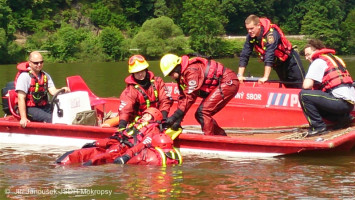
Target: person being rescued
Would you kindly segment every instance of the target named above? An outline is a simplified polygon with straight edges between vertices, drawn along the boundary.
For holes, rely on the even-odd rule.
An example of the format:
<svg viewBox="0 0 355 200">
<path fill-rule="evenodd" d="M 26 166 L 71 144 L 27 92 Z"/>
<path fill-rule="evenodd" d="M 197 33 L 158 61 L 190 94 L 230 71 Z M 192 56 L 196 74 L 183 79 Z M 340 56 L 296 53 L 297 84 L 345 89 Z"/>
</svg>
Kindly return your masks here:
<svg viewBox="0 0 355 200">
<path fill-rule="evenodd" d="M 100 139 L 94 142 L 85 144 L 81 149 L 70 151 L 66 153 L 57 159 L 56 163 L 66 165 L 68 164 L 83 163 L 84 166 L 97 165 L 109 163 L 126 164 L 151 164 L 155 165 L 182 164 L 182 158 L 178 150 L 173 147 L 173 142 L 171 138 L 161 131 L 160 127 L 163 117 L 161 112 L 152 106 L 144 111 L 142 117 L 137 117 L 136 122 L 129 125 L 124 129 L 120 129 L 113 135 L 110 138 Z"/>
</svg>

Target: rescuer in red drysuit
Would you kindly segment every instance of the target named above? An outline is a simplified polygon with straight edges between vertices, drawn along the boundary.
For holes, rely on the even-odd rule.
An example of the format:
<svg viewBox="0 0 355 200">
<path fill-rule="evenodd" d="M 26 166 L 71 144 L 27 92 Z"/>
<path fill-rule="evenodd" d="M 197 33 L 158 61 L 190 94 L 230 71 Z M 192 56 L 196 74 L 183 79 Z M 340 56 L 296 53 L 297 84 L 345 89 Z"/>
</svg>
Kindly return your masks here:
<svg viewBox="0 0 355 200">
<path fill-rule="evenodd" d="M 131 74 L 125 79 L 126 87 L 123 91 L 120 96 L 119 117 L 119 128 L 126 128 L 127 124 L 131 123 L 134 120 L 135 116 L 141 116 L 144 110 L 150 107 L 154 107 L 158 109 L 162 112 L 163 119 L 166 119 L 171 106 L 173 102 L 171 97 L 167 91 L 164 81 L 159 77 L 155 76 L 154 73 L 148 70 L 149 65 L 143 56 L 139 55 L 133 55 L 129 60 L 128 65 L 129 63 L 128 72 Z"/>
<path fill-rule="evenodd" d="M 82 149 L 72 151 L 68 152 L 55 161 L 60 164 L 65 164 L 82 163 L 86 166 L 93 165 L 98 165 L 108 163 L 112 163 L 116 157 L 120 156 L 124 154 L 130 158 L 134 157 L 139 153 L 145 148 L 151 146 L 152 139 L 155 135 L 159 135 L 161 133 L 158 127 L 162 119 L 162 115 L 160 111 L 152 107 L 147 109 L 143 113 L 143 115 L 136 123 L 129 126 L 126 130 L 122 130 L 109 138 L 97 140 L 95 142 L 84 145 Z"/>
<path fill-rule="evenodd" d="M 166 123 L 172 125 L 173 129 L 175 128 L 176 124 L 179 124 L 184 116 L 199 96 L 203 99 L 195 114 L 195 118 L 201 125 L 202 130 L 205 135 L 226 135 L 225 131 L 217 124 L 216 120 L 212 118 L 219 111 L 237 94 L 239 87 L 239 82 L 236 73 L 225 67 L 220 63 L 213 60 L 200 57 L 190 57 L 186 55 L 179 57 L 173 54 L 165 54 L 160 61 L 160 66 L 161 70 L 165 76 L 169 76 L 175 80 L 179 86 L 178 109 L 167 119 Z"/>
</svg>

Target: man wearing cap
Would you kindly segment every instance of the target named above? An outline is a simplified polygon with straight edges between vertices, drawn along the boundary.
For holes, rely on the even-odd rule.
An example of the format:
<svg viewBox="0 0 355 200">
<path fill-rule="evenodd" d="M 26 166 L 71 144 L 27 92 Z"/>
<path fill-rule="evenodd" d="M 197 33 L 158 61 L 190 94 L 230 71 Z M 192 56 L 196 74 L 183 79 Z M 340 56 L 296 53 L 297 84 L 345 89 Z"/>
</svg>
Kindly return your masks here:
<svg viewBox="0 0 355 200">
<path fill-rule="evenodd" d="M 140 116 L 144 110 L 150 107 L 154 107 L 159 109 L 163 115 L 163 121 L 167 118 L 168 113 L 173 102 L 171 97 L 168 92 L 164 82 L 161 77 L 156 77 L 153 73 L 147 69 L 149 65 L 143 56 L 139 55 L 133 55 L 129 60 L 128 65 L 129 63 L 128 72 L 131 74 L 125 79 L 126 87 L 120 96 L 119 119 L 119 128 L 126 128 L 127 124 L 133 121 L 136 116 Z"/>
<path fill-rule="evenodd" d="M 161 70 L 165 76 L 169 76 L 175 80 L 179 86 L 178 108 L 173 115 L 168 118 L 167 123 L 174 125 L 174 123 L 181 121 L 184 116 L 199 96 L 203 99 L 195 114 L 195 118 L 201 125 L 202 130 L 205 135 L 226 135 L 225 131 L 222 129 L 212 117 L 218 112 L 236 95 L 239 88 L 239 82 L 236 73 L 225 67 L 220 63 L 213 60 L 200 57 L 190 57 L 186 55 L 180 57 L 173 54 L 168 54 L 163 56 L 160 62 L 160 66 Z"/>
</svg>

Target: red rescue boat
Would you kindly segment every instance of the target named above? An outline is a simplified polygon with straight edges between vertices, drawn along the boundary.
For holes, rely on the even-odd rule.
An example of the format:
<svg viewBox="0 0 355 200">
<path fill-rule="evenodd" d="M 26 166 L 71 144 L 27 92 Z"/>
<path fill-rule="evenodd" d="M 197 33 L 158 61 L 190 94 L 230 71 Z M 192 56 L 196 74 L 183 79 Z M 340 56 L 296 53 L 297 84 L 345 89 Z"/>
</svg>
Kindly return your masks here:
<svg viewBox="0 0 355 200">
<path fill-rule="evenodd" d="M 308 124 L 302 112 L 298 99 L 299 89 L 285 89 L 282 83 L 271 82 L 260 85 L 254 81 L 249 81 L 241 85 L 237 95 L 222 111 L 216 114 L 215 118 L 221 126 L 225 128 L 228 136 L 206 136 L 202 134 L 194 117 L 194 113 L 201 100 L 196 102 L 187 114 L 183 122 L 184 131 L 174 141 L 174 145 L 180 149 L 182 155 L 193 154 L 202 155 L 206 154 L 224 158 L 239 157 L 256 157 L 275 156 L 313 152 L 328 153 L 333 152 L 338 153 L 351 150 L 355 145 L 355 127 L 330 132 L 322 136 L 305 138 L 302 135 Z M 26 128 L 21 128 L 17 117 L 13 115 L 0 118 L 0 143 L 22 143 L 40 145 L 49 145 L 66 146 L 65 151 L 80 147 L 86 143 L 102 138 L 106 138 L 110 136 L 117 130 L 113 127 L 103 128 L 99 126 L 75 125 L 58 120 L 53 124 L 33 122 L 29 123 Z M 87 86 L 80 76 L 67 77 L 67 82 L 73 94 L 79 91 L 87 92 L 91 109 L 96 110 L 99 121 L 109 113 L 114 117 L 117 112 L 120 103 L 118 98 L 102 98 L 95 96 Z M 177 97 L 177 86 L 173 83 L 166 84 L 174 99 Z M 58 98 L 63 97 L 68 94 L 58 95 Z M 62 107 L 69 103 L 60 103 Z M 176 103 L 171 111 L 175 111 Z M 58 114 L 56 107 L 54 115 Z M 65 116 L 67 111 L 63 110 Z M 73 80 L 77 81 L 74 85 Z"/>
</svg>

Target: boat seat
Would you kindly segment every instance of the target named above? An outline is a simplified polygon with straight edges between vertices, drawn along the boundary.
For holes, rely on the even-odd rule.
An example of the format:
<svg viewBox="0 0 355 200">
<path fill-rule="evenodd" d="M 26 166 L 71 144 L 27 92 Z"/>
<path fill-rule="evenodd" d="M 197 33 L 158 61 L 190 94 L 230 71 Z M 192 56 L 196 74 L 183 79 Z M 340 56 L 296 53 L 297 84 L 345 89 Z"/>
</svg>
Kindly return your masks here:
<svg viewBox="0 0 355 200">
<path fill-rule="evenodd" d="M 98 105 L 103 105 L 107 102 L 106 101 L 96 96 L 90 89 L 82 78 L 81 76 L 77 75 L 75 76 L 71 76 L 66 78 L 67 85 L 69 88 L 71 92 L 78 91 L 84 91 L 88 92 L 89 97 L 90 101 L 90 104 L 92 107 Z"/>
<path fill-rule="evenodd" d="M 17 106 L 16 102 L 17 96 L 17 92 L 14 90 L 9 90 L 7 95 L 8 101 L 8 106 L 10 111 L 13 116 L 19 119 L 21 118 L 19 114 L 18 114 L 16 110 L 17 110 L 16 107 Z"/>
</svg>

